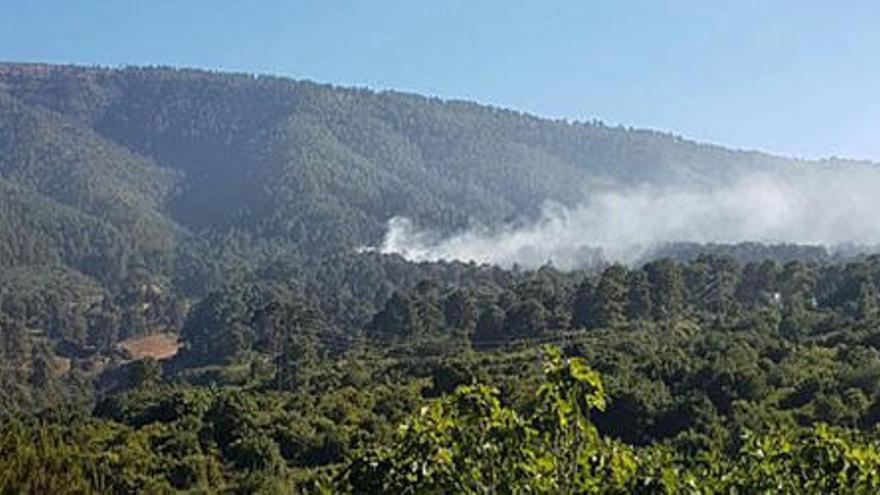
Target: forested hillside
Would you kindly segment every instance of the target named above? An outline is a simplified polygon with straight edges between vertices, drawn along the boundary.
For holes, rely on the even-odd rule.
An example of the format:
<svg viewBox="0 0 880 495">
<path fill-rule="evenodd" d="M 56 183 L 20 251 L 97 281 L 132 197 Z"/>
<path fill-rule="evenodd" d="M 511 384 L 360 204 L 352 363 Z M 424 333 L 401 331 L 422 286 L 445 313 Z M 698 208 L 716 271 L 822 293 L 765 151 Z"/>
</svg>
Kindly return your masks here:
<svg viewBox="0 0 880 495">
<path fill-rule="evenodd" d="M 225 259 L 257 265 L 285 253 L 310 257 L 379 243 L 389 218 L 400 214 L 436 231 L 448 232 L 476 223 L 487 225 L 534 216 L 545 201 L 576 205 L 594 187 L 646 183 L 720 183 L 746 171 L 832 166 L 698 144 L 668 134 L 608 127 L 598 123 L 567 123 L 465 102 L 452 102 L 406 94 L 342 88 L 278 78 L 167 69 L 108 69 L 31 65 L 0 65 L 0 175 L 10 182 L 111 225 L 122 238 L 123 264 L 134 259 L 156 273 L 171 274 L 172 259 L 218 263 Z M 210 237 L 211 255 L 185 256 L 181 252 L 207 249 L 197 244 Z"/>
<path fill-rule="evenodd" d="M 858 252 L 831 254 L 820 246 L 667 244 L 648 262 L 627 267 L 591 257 L 577 270 L 506 268 L 452 260 L 418 263 L 360 248 L 381 242 L 389 219 L 400 214 L 435 232 L 448 233 L 473 225 L 501 225 L 536 217 L 546 201 L 575 206 L 595 191 L 634 184 L 722 184 L 745 172 L 869 166 L 857 162 L 795 160 L 701 144 L 658 132 L 550 120 L 473 103 L 332 86 L 272 77 L 161 68 L 110 69 L 2 63 L 0 70 L 0 493 L 211 493 L 877 493 L 880 483 L 880 258 Z"/>
<path fill-rule="evenodd" d="M 876 432 L 880 416 L 880 261 L 875 257 L 851 264 L 755 262 L 743 265 L 728 257 L 704 256 L 686 264 L 664 259 L 634 269 L 614 265 L 594 274 L 553 270 L 514 272 L 466 264 L 416 264 L 377 255 L 354 255 L 298 272 L 271 271 L 233 281 L 202 298 L 178 324 L 184 349 L 174 357 L 132 359 L 113 346 L 97 361 L 78 341 L 107 350 L 98 338 L 147 316 L 174 321 L 172 308 L 153 290 L 140 287 L 114 297 L 70 273 L 18 273 L 3 279 L 3 381 L 6 414 L 0 430 L 0 454 L 15 462 L 0 463 L 0 486 L 15 492 L 113 492 L 231 490 L 238 492 L 399 493 L 404 490 L 478 493 L 511 486 L 516 493 L 874 493 L 880 486 L 880 452 Z M 56 357 L 38 328 L 69 344 L 66 358 Z M 144 296 L 157 311 L 120 311 Z"/>
</svg>

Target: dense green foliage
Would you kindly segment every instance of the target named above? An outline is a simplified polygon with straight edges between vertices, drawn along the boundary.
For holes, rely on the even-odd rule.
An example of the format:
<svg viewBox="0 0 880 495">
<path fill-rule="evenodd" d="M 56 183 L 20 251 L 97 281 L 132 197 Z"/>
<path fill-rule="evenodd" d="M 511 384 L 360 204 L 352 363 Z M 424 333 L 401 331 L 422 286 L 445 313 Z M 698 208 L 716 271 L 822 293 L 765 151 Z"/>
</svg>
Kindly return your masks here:
<svg viewBox="0 0 880 495">
<path fill-rule="evenodd" d="M 38 492 L 58 485 L 113 492 L 229 489 L 242 492 L 307 491 L 487 493 L 502 488 L 512 493 L 764 493 L 874 493 L 880 473 L 877 431 L 880 414 L 879 258 L 846 264 L 756 263 L 742 265 L 726 257 L 704 256 L 686 264 L 663 259 L 633 270 L 615 264 L 597 273 L 568 273 L 546 268 L 532 272 L 515 272 L 458 264 L 409 264 L 392 257 L 357 255 L 345 262 L 313 267 L 321 273 L 285 281 L 286 271 L 229 284 L 200 299 L 181 326 L 186 349 L 171 361 L 136 360 L 94 404 L 49 407 L 74 386 L 71 375 L 59 380 L 36 336 L 5 329 L 20 318 L 4 317 L 4 355 L 15 355 L 22 346 L 31 346 L 25 381 L 41 392 L 36 416 L 13 413 L 5 417 L 2 450 L 20 462 L 8 464 L 0 479 L 8 489 Z M 337 302 L 320 300 L 320 294 L 349 294 L 370 310 L 336 319 L 327 313 Z M 386 302 L 374 305 L 372 290 L 353 291 L 346 273 L 374 273 L 375 287 L 386 287 Z"/>
<path fill-rule="evenodd" d="M 880 488 L 880 451 L 875 439 L 820 425 L 795 435 L 783 430 L 757 436 L 744 432 L 739 449 L 730 454 L 713 450 L 702 451 L 696 456 L 686 456 L 663 445 L 639 449 L 601 436 L 590 420 L 590 412 L 607 408 L 601 377 L 579 357 L 563 360 L 557 348 L 545 349 L 544 380 L 537 389 L 537 399 L 523 411 L 503 404 L 496 389 L 483 386 L 462 386 L 451 395 L 422 409 L 415 417 L 402 426 L 394 442 L 354 461 L 343 473 L 343 487 L 357 492 L 384 493 L 839 493 L 873 493 Z"/>
<path fill-rule="evenodd" d="M 422 226 L 446 232 L 474 224 L 491 225 L 536 214 L 546 200 L 569 205 L 581 202 L 589 186 L 603 187 L 638 183 L 695 182 L 717 184 L 749 170 L 788 170 L 835 165 L 831 162 L 810 163 L 698 144 L 667 134 L 604 126 L 600 123 L 566 123 L 464 102 L 450 102 L 399 93 L 348 89 L 276 78 L 157 68 L 108 69 L 8 64 L 0 66 L 0 188 L 16 188 L 13 204 L 0 210 L 0 253 L 14 253 L 0 264 L 60 262 L 110 283 L 123 279 L 130 265 L 145 266 L 152 274 L 176 277 L 180 288 L 191 294 L 217 285 L 231 269 L 250 268 L 287 256 L 309 257 L 378 243 L 390 217 L 403 214 Z"/>
<path fill-rule="evenodd" d="M 575 205 L 586 188 L 633 182 L 724 182 L 737 171 L 830 166 L 716 148 L 653 132 L 547 120 L 474 104 L 341 88 L 274 78 L 167 69 L 104 69 L 0 64 L 0 493 L 291 493 L 877 493 L 880 473 L 880 257 L 832 258 L 822 247 L 675 244 L 641 267 L 588 263 L 579 271 L 503 269 L 460 262 L 417 263 L 356 249 L 380 241 L 388 218 L 399 214 L 440 232 L 534 216 L 546 200 Z"/>
</svg>

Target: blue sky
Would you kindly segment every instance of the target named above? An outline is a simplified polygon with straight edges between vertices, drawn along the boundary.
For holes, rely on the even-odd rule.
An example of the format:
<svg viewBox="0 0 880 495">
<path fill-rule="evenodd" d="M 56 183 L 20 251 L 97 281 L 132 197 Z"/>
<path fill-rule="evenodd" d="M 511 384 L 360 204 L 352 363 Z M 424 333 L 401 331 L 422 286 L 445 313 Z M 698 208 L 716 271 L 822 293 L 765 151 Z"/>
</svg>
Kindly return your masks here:
<svg viewBox="0 0 880 495">
<path fill-rule="evenodd" d="M 213 0 L 3 0 L 0 10 L 0 60 L 113 65 L 170 65 L 277 74 L 338 84 L 397 89 L 511 107 L 544 116 L 584 120 L 597 118 L 609 123 L 671 131 L 695 139 L 732 146 L 809 157 L 836 155 L 880 160 L 880 1 L 762 0 L 599 1 L 509 0 L 287 0 L 235 1 Z"/>
</svg>

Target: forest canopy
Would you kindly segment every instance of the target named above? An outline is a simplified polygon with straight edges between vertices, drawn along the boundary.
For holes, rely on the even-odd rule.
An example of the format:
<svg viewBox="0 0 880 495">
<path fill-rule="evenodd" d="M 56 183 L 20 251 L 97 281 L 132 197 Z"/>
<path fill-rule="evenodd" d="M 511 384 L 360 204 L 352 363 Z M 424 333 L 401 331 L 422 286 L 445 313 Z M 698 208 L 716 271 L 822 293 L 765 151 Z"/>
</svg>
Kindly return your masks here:
<svg viewBox="0 0 880 495">
<path fill-rule="evenodd" d="M 874 166 L 842 161 L 811 162 L 713 147 L 657 132 L 548 120 L 496 108 L 399 93 L 349 89 L 279 78 L 164 68 L 111 69 L 0 63 L 0 493 L 878 493 L 880 477 L 880 258 L 854 249 L 833 252 L 816 245 L 740 243 L 669 243 L 639 262 L 618 264 L 591 250 L 575 251 L 572 266 L 499 266 L 456 260 L 415 261 L 365 248 L 382 244 L 388 220 L 403 214 L 417 227 L 446 236 L 470 227 L 539 219 L 547 199 L 572 208 L 583 200 L 585 185 L 694 181 L 720 185 L 742 171 Z"/>
</svg>

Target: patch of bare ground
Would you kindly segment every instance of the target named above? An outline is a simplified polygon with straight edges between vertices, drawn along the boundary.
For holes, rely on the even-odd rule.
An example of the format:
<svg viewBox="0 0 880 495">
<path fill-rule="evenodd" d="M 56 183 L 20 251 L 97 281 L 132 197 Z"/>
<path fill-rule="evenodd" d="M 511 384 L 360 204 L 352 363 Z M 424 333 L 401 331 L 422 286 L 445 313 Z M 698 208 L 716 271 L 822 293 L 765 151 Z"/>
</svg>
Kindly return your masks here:
<svg viewBox="0 0 880 495">
<path fill-rule="evenodd" d="M 168 359 L 176 355 L 182 345 L 179 341 L 177 334 L 167 333 L 157 333 L 151 335 L 128 339 L 117 344 L 118 348 L 125 354 L 132 359 L 152 358 L 158 360 Z"/>
</svg>

